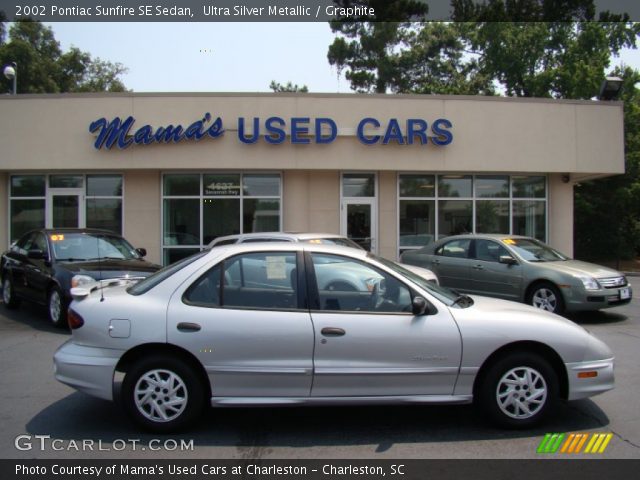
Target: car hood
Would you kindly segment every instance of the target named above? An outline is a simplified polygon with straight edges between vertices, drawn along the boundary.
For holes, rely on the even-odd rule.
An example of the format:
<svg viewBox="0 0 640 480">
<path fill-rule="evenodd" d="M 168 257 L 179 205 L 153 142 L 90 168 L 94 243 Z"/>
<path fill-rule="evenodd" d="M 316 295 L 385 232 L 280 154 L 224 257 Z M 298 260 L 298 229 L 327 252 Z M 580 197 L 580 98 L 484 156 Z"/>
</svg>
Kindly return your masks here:
<svg viewBox="0 0 640 480">
<path fill-rule="evenodd" d="M 58 265 L 74 274 L 83 275 L 87 275 L 96 279 L 103 278 L 109 278 L 129 276 L 141 276 L 145 277 L 161 268 L 160 266 L 143 260 L 126 260 L 104 259 L 100 261 L 72 262 L 59 262 Z"/>
<path fill-rule="evenodd" d="M 590 263 L 577 260 L 567 260 L 565 261 L 543 262 L 530 262 L 534 265 L 554 270 L 558 272 L 573 275 L 587 275 L 596 278 L 606 278 L 622 276 L 622 273 L 610 268 Z"/>
</svg>

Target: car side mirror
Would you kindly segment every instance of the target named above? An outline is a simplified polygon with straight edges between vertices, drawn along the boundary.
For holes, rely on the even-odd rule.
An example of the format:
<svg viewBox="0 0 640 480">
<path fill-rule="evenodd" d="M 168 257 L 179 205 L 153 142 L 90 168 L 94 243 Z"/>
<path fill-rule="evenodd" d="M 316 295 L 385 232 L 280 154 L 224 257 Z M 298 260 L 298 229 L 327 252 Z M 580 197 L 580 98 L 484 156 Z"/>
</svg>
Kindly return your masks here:
<svg viewBox="0 0 640 480">
<path fill-rule="evenodd" d="M 519 263 L 514 258 L 508 255 L 503 255 L 499 257 L 499 263 L 509 265 L 516 265 Z"/>
<path fill-rule="evenodd" d="M 144 248 L 136 248 L 136 250 L 135 250 L 141 257 L 145 257 L 147 254 L 147 250 Z"/>
<path fill-rule="evenodd" d="M 427 314 L 429 311 L 429 304 L 423 297 L 419 296 L 415 296 L 412 301 L 412 313 L 417 316 L 421 316 Z"/>
<path fill-rule="evenodd" d="M 30 259 L 40 260 L 45 259 L 45 254 L 43 250 L 37 249 L 32 249 L 27 251 L 27 257 Z"/>
</svg>

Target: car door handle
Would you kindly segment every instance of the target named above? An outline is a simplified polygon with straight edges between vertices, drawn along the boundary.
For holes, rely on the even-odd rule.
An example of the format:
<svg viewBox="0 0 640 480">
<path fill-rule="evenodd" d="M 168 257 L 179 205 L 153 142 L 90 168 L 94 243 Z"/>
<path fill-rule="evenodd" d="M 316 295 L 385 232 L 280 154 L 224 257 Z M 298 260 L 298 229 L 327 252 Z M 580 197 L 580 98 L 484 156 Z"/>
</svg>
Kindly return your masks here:
<svg viewBox="0 0 640 480">
<path fill-rule="evenodd" d="M 440 263 L 440 261 L 438 260 L 433 260 L 432 263 L 436 265 L 439 265 Z"/>
<path fill-rule="evenodd" d="M 202 326 L 196 323 L 185 322 L 181 322 L 176 325 L 178 326 L 177 327 L 178 331 L 185 332 L 193 332 L 200 331 Z"/>
<path fill-rule="evenodd" d="M 473 269 L 480 270 L 484 270 L 484 266 L 482 265 L 476 265 L 472 267 Z"/>
<path fill-rule="evenodd" d="M 326 327 L 321 330 L 321 334 L 325 336 L 342 336 L 346 334 L 346 332 L 344 329 L 335 327 Z"/>
</svg>

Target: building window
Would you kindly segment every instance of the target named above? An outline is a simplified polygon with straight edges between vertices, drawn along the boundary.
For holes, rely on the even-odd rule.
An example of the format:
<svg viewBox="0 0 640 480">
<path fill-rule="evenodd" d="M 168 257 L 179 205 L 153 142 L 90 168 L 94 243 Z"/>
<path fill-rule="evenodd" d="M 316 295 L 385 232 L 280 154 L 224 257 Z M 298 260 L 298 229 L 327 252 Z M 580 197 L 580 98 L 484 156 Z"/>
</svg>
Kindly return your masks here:
<svg viewBox="0 0 640 480">
<path fill-rule="evenodd" d="M 115 174 L 70 174 L 30 175 L 10 175 L 10 197 L 9 239 L 13 242 L 31 229 L 68 227 L 75 228 L 102 228 L 122 235 L 123 176 Z"/>
<path fill-rule="evenodd" d="M 243 233 L 273 231 L 281 231 L 281 176 L 277 174 L 246 174 L 222 173 L 190 174 L 164 174 L 163 179 L 163 199 L 162 203 L 163 233 L 163 263 L 167 265 L 203 249 L 212 241 L 221 236 Z"/>
<path fill-rule="evenodd" d="M 408 249 L 417 249 L 439 238 L 462 233 L 496 233 L 526 235 L 546 242 L 546 225 L 547 191 L 545 176 L 473 175 L 398 174 L 399 213 L 398 236 L 399 254 Z"/>
</svg>

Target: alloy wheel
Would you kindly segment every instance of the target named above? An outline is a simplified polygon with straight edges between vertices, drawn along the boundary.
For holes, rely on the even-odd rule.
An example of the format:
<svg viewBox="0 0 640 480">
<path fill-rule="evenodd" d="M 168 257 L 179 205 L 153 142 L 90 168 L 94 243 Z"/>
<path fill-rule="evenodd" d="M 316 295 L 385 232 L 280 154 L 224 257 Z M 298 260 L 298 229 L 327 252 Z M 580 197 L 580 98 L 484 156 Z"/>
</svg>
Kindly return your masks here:
<svg viewBox="0 0 640 480">
<path fill-rule="evenodd" d="M 551 312 L 555 312 L 558 307 L 558 299 L 553 291 L 547 288 L 542 287 L 535 291 L 532 297 L 532 305 L 537 308 L 547 311 Z"/>
<path fill-rule="evenodd" d="M 541 373 L 531 367 L 525 366 L 514 368 L 505 373 L 499 381 L 497 385 L 496 394 L 496 400 L 501 411 L 510 418 L 521 420 L 533 417 L 544 407 L 548 393 L 547 383 Z"/>
<path fill-rule="evenodd" d="M 3 285 L 3 302 L 7 305 L 11 303 L 11 297 L 12 293 L 11 288 L 11 283 L 8 278 L 4 280 Z"/>
<path fill-rule="evenodd" d="M 50 318 L 53 323 L 57 325 L 60 321 L 62 312 L 62 302 L 60 294 L 57 289 L 51 291 L 49 299 L 49 312 Z"/>
</svg>

